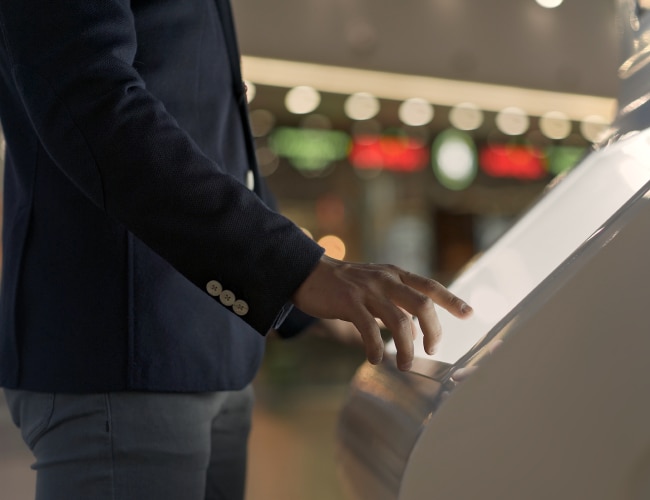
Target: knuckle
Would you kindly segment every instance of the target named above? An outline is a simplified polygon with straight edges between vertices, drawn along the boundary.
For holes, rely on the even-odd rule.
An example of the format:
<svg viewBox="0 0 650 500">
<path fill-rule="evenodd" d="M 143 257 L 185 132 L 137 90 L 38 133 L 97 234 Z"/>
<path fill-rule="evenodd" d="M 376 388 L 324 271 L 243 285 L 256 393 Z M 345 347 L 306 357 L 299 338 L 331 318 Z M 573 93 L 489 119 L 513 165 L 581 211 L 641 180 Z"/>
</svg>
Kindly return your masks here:
<svg viewBox="0 0 650 500">
<path fill-rule="evenodd" d="M 463 301 L 459 298 L 455 296 L 451 296 L 448 302 L 450 307 L 456 309 L 460 309 L 463 304 Z"/>
<path fill-rule="evenodd" d="M 385 264 L 385 266 L 384 266 L 390 274 L 402 272 L 401 268 L 393 264 Z"/>
<path fill-rule="evenodd" d="M 434 280 L 428 280 L 426 285 L 427 287 L 428 292 L 432 294 L 437 294 L 442 291 L 446 288 L 438 282 Z"/>
<path fill-rule="evenodd" d="M 414 306 L 418 312 L 423 312 L 428 311 L 434 309 L 434 302 L 428 295 L 418 294 L 415 298 L 414 302 L 415 302 Z"/>
<path fill-rule="evenodd" d="M 433 308 L 434 304 L 434 302 L 432 298 L 426 295 L 422 294 L 421 293 L 418 297 L 418 304 L 423 308 Z"/>
<path fill-rule="evenodd" d="M 386 269 L 383 269 L 377 272 L 377 278 L 382 281 L 391 281 L 395 280 L 393 275 L 390 271 Z"/>
<path fill-rule="evenodd" d="M 396 328 L 397 328 L 401 331 L 406 331 L 410 332 L 411 322 L 412 321 L 410 317 L 406 315 L 402 314 L 397 318 L 396 323 Z"/>
<path fill-rule="evenodd" d="M 360 326 L 365 337 L 367 342 L 371 342 L 376 341 L 375 335 L 376 331 L 376 323 L 373 318 L 369 318 L 362 321 Z"/>
</svg>

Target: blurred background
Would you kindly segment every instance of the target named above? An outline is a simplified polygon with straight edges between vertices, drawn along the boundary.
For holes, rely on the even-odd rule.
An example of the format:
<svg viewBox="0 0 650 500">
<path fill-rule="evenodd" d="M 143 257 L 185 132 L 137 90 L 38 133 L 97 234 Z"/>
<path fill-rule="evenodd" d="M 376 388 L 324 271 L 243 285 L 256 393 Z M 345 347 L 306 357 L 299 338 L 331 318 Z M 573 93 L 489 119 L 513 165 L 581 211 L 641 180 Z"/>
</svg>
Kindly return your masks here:
<svg viewBox="0 0 650 500">
<path fill-rule="evenodd" d="M 554 177 L 571 168 L 592 146 L 614 117 L 617 88 L 618 44 L 614 0 L 399 0 L 233 0 L 259 165 L 283 212 L 336 257 L 354 261 L 390 262 L 448 284 L 467 262 L 497 239 L 540 195 Z M 258 399 L 251 442 L 248 500 L 272 499 L 295 500 L 348 499 L 336 470 L 336 417 L 345 397 L 348 382 L 364 359 L 361 350 L 310 335 L 287 341 L 270 338 L 265 362 L 255 383 Z M 33 474 L 29 469 L 30 458 L 10 423 L 3 399 L 0 403 L 0 499 L 25 500 L 33 496 Z"/>
</svg>

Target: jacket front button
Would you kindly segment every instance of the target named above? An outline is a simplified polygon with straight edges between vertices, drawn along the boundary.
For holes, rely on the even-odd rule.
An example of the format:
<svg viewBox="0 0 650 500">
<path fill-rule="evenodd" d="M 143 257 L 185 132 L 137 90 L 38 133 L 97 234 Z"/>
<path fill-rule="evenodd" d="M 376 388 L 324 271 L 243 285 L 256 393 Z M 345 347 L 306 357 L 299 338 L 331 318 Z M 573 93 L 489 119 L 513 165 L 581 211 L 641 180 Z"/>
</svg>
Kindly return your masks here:
<svg viewBox="0 0 650 500">
<path fill-rule="evenodd" d="M 235 296 L 233 292 L 228 290 L 224 290 L 220 295 L 220 300 L 222 304 L 226 306 L 230 306 L 234 304 L 236 300 Z"/>
<path fill-rule="evenodd" d="M 207 283 L 206 288 L 208 294 L 214 297 L 215 297 L 219 296 L 222 292 L 223 288 L 220 282 L 215 280 L 212 280 Z"/>
<path fill-rule="evenodd" d="M 240 316 L 244 316 L 249 310 L 249 308 L 248 303 L 242 300 L 236 300 L 233 305 L 233 309 L 236 314 Z"/>
</svg>

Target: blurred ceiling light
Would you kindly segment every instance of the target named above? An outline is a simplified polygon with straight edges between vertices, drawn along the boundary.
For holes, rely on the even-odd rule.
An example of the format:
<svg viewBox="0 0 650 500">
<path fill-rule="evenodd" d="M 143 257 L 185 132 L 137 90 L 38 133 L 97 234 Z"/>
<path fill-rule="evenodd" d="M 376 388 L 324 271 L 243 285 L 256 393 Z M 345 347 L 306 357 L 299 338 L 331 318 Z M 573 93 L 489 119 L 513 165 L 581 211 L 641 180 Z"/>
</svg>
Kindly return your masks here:
<svg viewBox="0 0 650 500">
<path fill-rule="evenodd" d="M 346 247 L 342 239 L 336 236 L 332 235 L 324 236 L 318 240 L 318 244 L 325 249 L 325 253 L 326 255 L 335 259 L 341 260 L 345 257 L 346 251 Z"/>
<path fill-rule="evenodd" d="M 454 106 L 450 111 L 449 116 L 450 123 L 457 129 L 467 131 L 478 129 L 483 123 L 484 118 L 483 113 L 476 105 L 468 102 L 464 102 Z"/>
<path fill-rule="evenodd" d="M 559 6 L 563 3 L 563 0 L 536 0 L 537 3 L 541 6 L 545 8 L 555 8 Z"/>
<path fill-rule="evenodd" d="M 529 124 L 529 118 L 523 110 L 517 107 L 511 106 L 500 110 L 496 118 L 496 124 L 498 129 L 506 135 L 514 136 L 523 134 L 528 130 Z"/>
<path fill-rule="evenodd" d="M 550 109 L 562 109 L 572 121 L 580 121 L 586 116 L 596 114 L 612 119 L 616 110 L 616 100 L 612 98 L 529 89 L 516 87 L 383 72 L 248 56 L 242 56 L 242 65 L 245 76 L 257 84 L 289 88 L 295 86 L 297 82 L 317 88 L 321 91 L 349 95 L 361 88 L 378 98 L 402 101 L 417 95 L 436 105 L 451 107 L 466 100 L 468 96 L 473 96 L 474 105 L 485 112 L 496 112 L 508 106 L 518 106 L 532 116 L 541 116 Z"/>
<path fill-rule="evenodd" d="M 571 132 L 572 125 L 569 119 L 564 113 L 557 111 L 552 111 L 543 115 L 540 119 L 539 123 L 540 129 L 544 135 L 550 139 L 559 140 L 568 137 Z"/>
<path fill-rule="evenodd" d="M 399 108 L 398 113 L 399 119 L 405 124 L 411 126 L 422 126 L 430 123 L 434 116 L 434 108 L 429 102 L 424 99 L 418 98 L 411 98 L 402 102 Z"/>
<path fill-rule="evenodd" d="M 380 109 L 380 104 L 378 99 L 372 94 L 365 92 L 358 92 L 349 96 L 346 100 L 344 106 L 345 114 L 351 119 L 360 121 L 370 119 L 376 116 Z"/>
<path fill-rule="evenodd" d="M 580 131 L 584 138 L 593 143 L 599 142 L 601 136 L 608 127 L 609 124 L 605 118 L 599 115 L 590 115 L 583 119 L 580 124 Z"/>
<path fill-rule="evenodd" d="M 305 85 L 301 85 L 290 89 L 287 93 L 285 99 L 285 107 L 291 112 L 295 114 L 306 114 L 315 110 L 319 105 L 321 100 L 320 93 L 313 87 Z"/>
<path fill-rule="evenodd" d="M 247 102 L 249 103 L 253 101 L 256 95 L 256 87 L 254 83 L 250 81 L 246 80 L 244 80 L 244 85 L 245 83 Z"/>
</svg>

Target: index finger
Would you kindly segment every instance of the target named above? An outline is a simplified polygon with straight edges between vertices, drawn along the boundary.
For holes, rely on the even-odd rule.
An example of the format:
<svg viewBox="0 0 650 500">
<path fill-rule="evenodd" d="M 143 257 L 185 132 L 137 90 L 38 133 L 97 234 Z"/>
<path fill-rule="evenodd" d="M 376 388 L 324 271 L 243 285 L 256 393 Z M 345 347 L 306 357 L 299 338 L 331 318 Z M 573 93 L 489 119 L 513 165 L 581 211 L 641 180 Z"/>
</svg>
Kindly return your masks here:
<svg viewBox="0 0 650 500">
<path fill-rule="evenodd" d="M 461 318 L 467 317 L 472 313 L 473 309 L 463 300 L 458 297 L 437 281 L 408 272 L 404 272 L 400 276 L 403 283 L 417 290 L 431 298 L 434 302 L 448 311 L 455 316 Z"/>
</svg>

